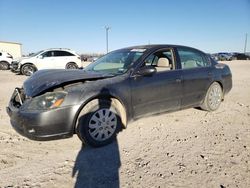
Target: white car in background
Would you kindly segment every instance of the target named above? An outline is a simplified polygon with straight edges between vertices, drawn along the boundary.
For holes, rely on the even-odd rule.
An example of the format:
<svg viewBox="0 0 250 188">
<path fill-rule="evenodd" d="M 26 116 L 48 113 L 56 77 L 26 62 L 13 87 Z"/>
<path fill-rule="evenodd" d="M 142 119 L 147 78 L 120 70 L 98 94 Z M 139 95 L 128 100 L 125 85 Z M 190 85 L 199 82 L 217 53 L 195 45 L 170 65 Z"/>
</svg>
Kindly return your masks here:
<svg viewBox="0 0 250 188">
<path fill-rule="evenodd" d="M 4 52 L 0 52 L 0 70 L 5 70 L 9 69 L 10 64 L 12 63 L 13 59 L 12 55 L 8 54 L 10 53 Z"/>
<path fill-rule="evenodd" d="M 14 61 L 12 65 L 11 66 L 12 71 L 17 72 L 19 72 L 24 75 L 29 76 L 33 74 L 36 71 L 44 69 L 77 69 L 81 67 L 82 67 L 81 60 L 80 56 L 75 52 L 69 49 L 57 48 L 52 48 L 54 49 L 49 49 L 41 51 L 30 56 L 26 58 L 22 58 L 21 60 Z"/>
</svg>

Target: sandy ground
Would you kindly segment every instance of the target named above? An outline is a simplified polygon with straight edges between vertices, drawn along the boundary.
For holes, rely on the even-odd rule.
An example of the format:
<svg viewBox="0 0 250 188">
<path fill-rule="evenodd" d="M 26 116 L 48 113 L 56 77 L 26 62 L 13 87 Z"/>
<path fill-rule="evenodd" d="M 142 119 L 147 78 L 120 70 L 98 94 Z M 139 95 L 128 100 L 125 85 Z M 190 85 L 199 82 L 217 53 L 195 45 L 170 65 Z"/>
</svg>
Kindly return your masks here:
<svg viewBox="0 0 250 188">
<path fill-rule="evenodd" d="M 192 109 L 141 119 L 129 124 L 128 128 L 119 133 L 117 141 L 105 147 L 99 149 L 82 146 L 76 135 L 68 139 L 45 142 L 31 141 L 17 134 L 11 127 L 5 108 L 15 86 L 21 86 L 26 77 L 14 74 L 8 71 L 0 71 L 0 187 L 102 187 L 216 187 L 220 188 L 229 187 L 250 187 L 250 68 L 250 61 L 233 61 L 227 63 L 231 68 L 233 75 L 233 89 L 226 97 L 220 108 L 216 112 L 210 113 L 196 109 Z"/>
</svg>

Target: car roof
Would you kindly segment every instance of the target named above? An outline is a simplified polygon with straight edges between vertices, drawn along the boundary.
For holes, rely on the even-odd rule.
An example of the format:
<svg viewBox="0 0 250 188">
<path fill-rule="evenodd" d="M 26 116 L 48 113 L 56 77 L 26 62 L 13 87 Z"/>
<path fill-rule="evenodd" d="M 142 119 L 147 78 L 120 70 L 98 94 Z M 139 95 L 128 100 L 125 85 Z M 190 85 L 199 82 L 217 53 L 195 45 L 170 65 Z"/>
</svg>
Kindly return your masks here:
<svg viewBox="0 0 250 188">
<path fill-rule="evenodd" d="M 182 45 L 166 44 L 152 44 L 148 45 L 141 45 L 128 47 L 120 49 L 120 50 L 125 49 L 151 49 L 166 48 L 187 48 L 199 51 L 203 53 L 205 53 L 200 50 L 192 47 Z"/>
<path fill-rule="evenodd" d="M 75 51 L 67 48 L 50 48 L 48 49 L 43 50 L 40 52 L 45 52 L 54 50 L 59 51 L 65 51 L 73 53 L 74 55 L 78 55 L 79 56 Z"/>
<path fill-rule="evenodd" d="M 51 48 L 43 50 L 44 51 L 56 50 L 61 51 L 73 51 L 73 50 L 66 48 Z"/>
</svg>

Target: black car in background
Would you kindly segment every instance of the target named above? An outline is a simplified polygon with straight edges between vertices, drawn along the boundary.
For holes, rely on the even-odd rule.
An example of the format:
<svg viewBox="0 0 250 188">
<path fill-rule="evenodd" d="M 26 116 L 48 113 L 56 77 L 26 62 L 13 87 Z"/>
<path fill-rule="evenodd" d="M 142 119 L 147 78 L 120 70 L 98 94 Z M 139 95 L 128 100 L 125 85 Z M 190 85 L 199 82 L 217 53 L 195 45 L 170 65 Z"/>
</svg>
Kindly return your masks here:
<svg viewBox="0 0 250 188">
<path fill-rule="evenodd" d="M 116 138 L 118 131 L 127 126 L 128 122 L 144 116 L 166 112 L 175 111 L 187 108 L 198 107 L 208 111 L 213 111 L 218 109 L 224 97 L 232 88 L 232 77 L 230 69 L 227 65 L 216 62 L 208 55 L 196 49 L 188 47 L 175 45 L 147 45 L 145 46 L 138 46 L 121 49 L 108 53 L 91 64 L 84 70 L 42 70 L 35 73 L 25 81 L 21 88 L 16 88 L 10 100 L 7 110 L 13 127 L 21 134 L 31 139 L 38 140 L 47 140 L 70 137 L 76 133 L 83 142 L 95 147 L 106 145 Z"/>
<path fill-rule="evenodd" d="M 231 53 L 221 52 L 219 53 L 211 54 L 211 56 L 214 60 L 219 61 L 229 61 L 233 60 L 233 55 Z"/>
<path fill-rule="evenodd" d="M 243 53 L 234 53 L 232 58 L 235 60 L 250 60 L 250 56 L 247 55 Z"/>
</svg>

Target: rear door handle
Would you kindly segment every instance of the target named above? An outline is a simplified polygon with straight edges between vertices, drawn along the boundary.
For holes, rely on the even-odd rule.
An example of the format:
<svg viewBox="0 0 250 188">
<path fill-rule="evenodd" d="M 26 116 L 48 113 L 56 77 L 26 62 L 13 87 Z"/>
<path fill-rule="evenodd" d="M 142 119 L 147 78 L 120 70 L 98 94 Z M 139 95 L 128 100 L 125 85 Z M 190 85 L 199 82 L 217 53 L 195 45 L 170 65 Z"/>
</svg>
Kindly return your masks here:
<svg viewBox="0 0 250 188">
<path fill-rule="evenodd" d="M 180 80 L 179 78 L 175 80 L 178 84 L 179 83 L 181 82 L 181 78 Z"/>
</svg>

